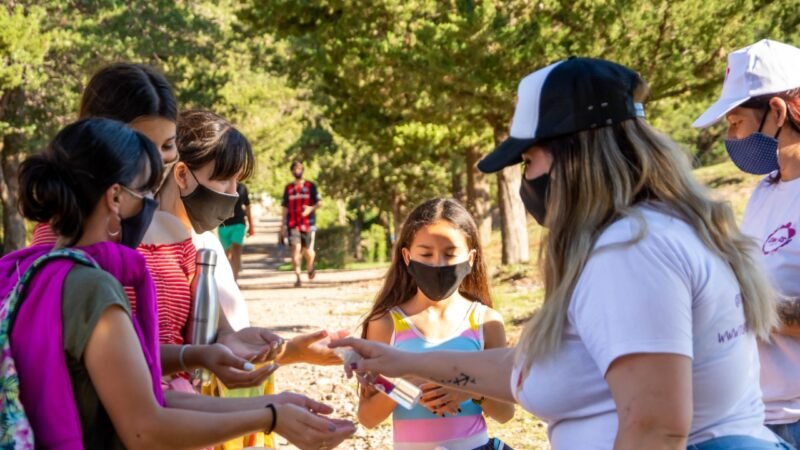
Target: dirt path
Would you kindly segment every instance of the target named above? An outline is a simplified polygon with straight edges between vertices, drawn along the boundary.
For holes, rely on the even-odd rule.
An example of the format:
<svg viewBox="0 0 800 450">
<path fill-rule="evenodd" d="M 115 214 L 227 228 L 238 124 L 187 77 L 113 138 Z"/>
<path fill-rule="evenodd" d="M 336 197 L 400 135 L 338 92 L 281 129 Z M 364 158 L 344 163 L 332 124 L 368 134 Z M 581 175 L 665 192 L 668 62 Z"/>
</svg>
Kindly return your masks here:
<svg viewBox="0 0 800 450">
<path fill-rule="evenodd" d="M 252 325 L 267 327 L 275 330 L 285 337 L 320 329 L 343 329 L 354 330 L 370 305 L 384 271 L 380 269 L 349 271 L 318 271 L 315 281 L 309 282 L 304 274 L 302 288 L 294 288 L 295 276 L 290 272 L 279 272 L 276 268 L 289 259 L 289 250 L 278 248 L 279 221 L 275 219 L 258 220 L 256 236 L 247 239 L 240 283 L 248 304 Z M 354 419 L 357 400 L 354 383 L 345 380 L 340 367 L 319 367 L 307 365 L 296 365 L 283 368 L 276 374 L 278 391 L 289 390 L 302 393 L 331 404 L 336 410 L 335 416 Z M 367 430 L 360 428 L 355 438 L 341 445 L 344 449 L 391 449 L 391 427 L 385 424 L 377 429 Z M 279 438 L 280 449 L 295 448 Z"/>
</svg>

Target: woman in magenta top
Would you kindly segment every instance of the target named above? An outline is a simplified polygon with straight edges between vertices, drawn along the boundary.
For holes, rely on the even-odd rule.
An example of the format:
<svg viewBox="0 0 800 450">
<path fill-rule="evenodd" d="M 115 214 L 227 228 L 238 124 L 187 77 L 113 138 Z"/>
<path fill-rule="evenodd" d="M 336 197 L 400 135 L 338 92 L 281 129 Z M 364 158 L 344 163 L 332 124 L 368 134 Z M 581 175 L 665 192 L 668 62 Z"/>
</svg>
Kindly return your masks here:
<svg viewBox="0 0 800 450">
<path fill-rule="evenodd" d="M 150 222 L 155 205 L 151 191 L 161 183 L 161 163 L 157 150 L 149 139 L 114 120 L 86 119 L 65 127 L 44 152 L 29 157 L 20 167 L 21 209 L 26 218 L 50 223 L 58 235 L 59 247 L 71 247 L 88 255 L 84 263 L 76 265 L 66 260 L 47 262 L 30 279 L 18 303 L 16 318 L 10 329 L 10 345 L 18 372 L 20 399 L 34 434 L 16 436 L 13 448 L 105 449 L 140 448 L 198 448 L 258 430 L 275 431 L 305 450 L 336 444 L 353 432 L 352 424 L 324 419 L 309 411 L 330 412 L 330 408 L 293 393 L 250 399 L 217 399 L 161 391 L 154 286 L 142 256 L 134 250 Z M 0 258 L 0 303 L 6 301 L 19 276 L 39 258 L 52 250 L 50 246 L 34 246 Z M 133 287 L 139 299 L 139 311 L 132 312 L 122 286 Z"/>
</svg>

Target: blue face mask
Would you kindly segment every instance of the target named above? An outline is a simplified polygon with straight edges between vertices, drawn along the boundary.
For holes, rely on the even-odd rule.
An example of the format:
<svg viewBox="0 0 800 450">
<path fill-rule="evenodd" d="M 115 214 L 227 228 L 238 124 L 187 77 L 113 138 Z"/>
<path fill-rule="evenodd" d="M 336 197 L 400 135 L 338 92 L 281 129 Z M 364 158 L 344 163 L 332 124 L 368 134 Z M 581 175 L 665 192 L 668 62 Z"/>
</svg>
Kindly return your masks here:
<svg viewBox="0 0 800 450">
<path fill-rule="evenodd" d="M 777 155 L 778 151 L 778 140 L 782 127 L 779 127 L 774 137 L 767 136 L 761 132 L 769 110 L 764 115 L 760 125 L 758 131 L 742 139 L 725 139 L 725 145 L 726 149 L 733 163 L 741 170 L 747 173 L 761 175 L 767 174 L 779 169 L 778 159 Z"/>
</svg>

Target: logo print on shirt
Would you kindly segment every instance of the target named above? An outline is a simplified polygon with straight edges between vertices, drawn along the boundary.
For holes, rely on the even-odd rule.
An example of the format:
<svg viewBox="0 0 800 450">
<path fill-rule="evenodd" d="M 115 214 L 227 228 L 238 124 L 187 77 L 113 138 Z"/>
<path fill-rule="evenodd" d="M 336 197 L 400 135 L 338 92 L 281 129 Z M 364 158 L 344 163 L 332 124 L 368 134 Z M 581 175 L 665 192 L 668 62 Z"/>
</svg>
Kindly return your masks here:
<svg viewBox="0 0 800 450">
<path fill-rule="evenodd" d="M 796 234 L 796 231 L 791 222 L 781 226 L 766 238 L 762 246 L 762 252 L 766 255 L 770 255 L 775 253 L 783 247 L 789 244 L 793 239 Z"/>
</svg>

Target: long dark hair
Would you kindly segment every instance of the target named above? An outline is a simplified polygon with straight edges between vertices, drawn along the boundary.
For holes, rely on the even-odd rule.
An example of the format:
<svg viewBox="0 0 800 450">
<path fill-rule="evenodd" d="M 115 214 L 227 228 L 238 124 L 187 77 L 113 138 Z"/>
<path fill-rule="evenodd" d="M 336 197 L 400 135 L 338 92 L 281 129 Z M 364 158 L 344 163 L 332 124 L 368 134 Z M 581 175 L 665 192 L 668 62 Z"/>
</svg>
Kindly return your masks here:
<svg viewBox="0 0 800 450">
<path fill-rule="evenodd" d="M 128 186 L 148 166 L 151 172 L 143 186 L 132 186 L 136 189 L 147 190 L 155 189 L 160 182 L 163 170 L 160 155 L 154 144 L 145 136 L 120 122 L 101 118 L 82 119 L 67 126 L 58 133 L 45 150 L 29 157 L 21 164 L 19 172 L 20 195 L 18 205 L 23 216 L 32 221 L 49 223 L 57 234 L 69 239 L 69 245 L 73 245 L 83 234 L 83 223 L 92 213 L 107 189 L 117 183 Z"/>
<path fill-rule="evenodd" d="M 399 238 L 394 247 L 391 265 L 387 272 L 384 283 L 376 298 L 372 309 L 362 324 L 362 338 L 366 338 L 367 329 L 369 322 L 384 316 L 393 308 L 399 306 L 412 298 L 418 291 L 417 285 L 407 269 L 402 253 L 402 248 L 410 248 L 416 233 L 422 228 L 441 220 L 448 222 L 463 232 L 466 238 L 468 247 L 476 251 L 471 273 L 464 280 L 459 288 L 459 293 L 468 299 L 491 307 L 492 303 L 486 266 L 477 225 L 465 207 L 455 200 L 439 198 L 427 201 L 416 207 L 410 214 L 404 223 Z"/>
<path fill-rule="evenodd" d="M 176 123 L 178 113 L 176 100 L 170 84 L 162 73 L 148 65 L 127 63 L 116 63 L 104 67 L 94 74 L 85 88 L 81 99 L 79 118 L 102 117 L 129 123 L 140 117 L 147 116 L 160 117 Z"/>
<path fill-rule="evenodd" d="M 232 124 L 222 117 L 212 112 L 195 110 L 181 112 L 178 119 L 176 141 L 180 161 L 184 163 L 192 170 L 197 170 L 211 162 L 216 163 L 210 179 L 223 180 L 239 175 L 239 181 L 243 181 L 251 176 L 254 170 L 255 158 L 249 141 Z"/>
</svg>

